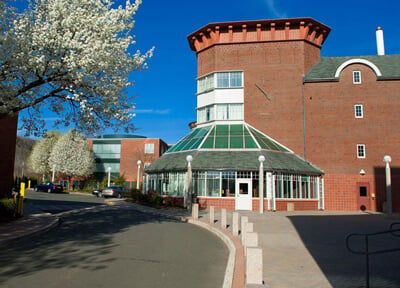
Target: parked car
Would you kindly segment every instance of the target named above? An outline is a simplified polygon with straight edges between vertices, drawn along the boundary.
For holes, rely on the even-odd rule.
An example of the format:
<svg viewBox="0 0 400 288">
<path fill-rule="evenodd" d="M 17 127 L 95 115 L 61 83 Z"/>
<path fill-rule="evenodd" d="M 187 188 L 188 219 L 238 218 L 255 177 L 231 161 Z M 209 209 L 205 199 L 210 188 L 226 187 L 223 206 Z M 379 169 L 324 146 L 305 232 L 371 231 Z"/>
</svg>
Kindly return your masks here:
<svg viewBox="0 0 400 288">
<path fill-rule="evenodd" d="M 109 186 L 101 191 L 102 196 L 105 197 L 115 197 L 120 198 L 129 196 L 129 192 L 125 187 L 121 186 Z"/>
<path fill-rule="evenodd" d="M 97 197 L 102 197 L 102 191 L 104 190 L 99 189 L 97 190 L 95 190 L 91 193 Z"/>
<path fill-rule="evenodd" d="M 35 186 L 34 189 L 36 192 L 41 191 L 47 192 L 50 193 L 59 193 L 63 192 L 63 186 L 61 185 L 50 182 L 44 182 Z"/>
</svg>

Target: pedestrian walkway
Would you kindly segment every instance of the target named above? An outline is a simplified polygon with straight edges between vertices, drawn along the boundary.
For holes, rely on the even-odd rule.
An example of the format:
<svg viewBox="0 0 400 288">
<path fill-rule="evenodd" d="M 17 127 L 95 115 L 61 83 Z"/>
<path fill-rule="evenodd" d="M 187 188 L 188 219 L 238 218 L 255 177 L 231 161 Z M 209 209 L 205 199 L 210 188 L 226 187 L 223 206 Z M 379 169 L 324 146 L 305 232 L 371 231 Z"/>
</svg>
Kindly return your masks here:
<svg viewBox="0 0 400 288">
<path fill-rule="evenodd" d="M 360 212 L 331 212 L 327 211 L 289 212 L 267 212 L 263 214 L 247 211 L 239 211 L 240 216 L 247 216 L 249 222 L 254 223 L 254 232 L 258 233 L 259 245 L 263 250 L 263 279 L 266 287 L 275 288 L 313 288 L 325 288 L 337 287 L 344 288 L 365 287 L 365 256 L 352 254 L 346 249 L 345 239 L 348 234 L 356 232 L 361 233 L 369 233 L 388 230 L 391 223 L 400 221 L 399 215 L 395 215 L 392 219 L 388 219 L 382 214 L 371 214 Z M 370 256 L 371 272 L 370 277 L 371 287 L 379 287 L 396 288 L 400 287 L 400 276 L 397 269 L 399 261 L 400 252 Z M 372 239 L 370 245 L 376 249 L 395 247 L 400 248 L 400 238 L 387 235 L 378 239 Z M 219 227 L 220 212 L 216 211 L 215 216 L 216 220 L 214 226 Z M 202 214 L 200 220 L 205 222 L 209 222 L 208 214 Z M 231 225 L 232 214 L 228 212 L 227 217 L 227 224 Z M 225 231 L 232 234 L 232 229 L 230 225 Z M 361 250 L 364 242 L 356 243 Z"/>
</svg>

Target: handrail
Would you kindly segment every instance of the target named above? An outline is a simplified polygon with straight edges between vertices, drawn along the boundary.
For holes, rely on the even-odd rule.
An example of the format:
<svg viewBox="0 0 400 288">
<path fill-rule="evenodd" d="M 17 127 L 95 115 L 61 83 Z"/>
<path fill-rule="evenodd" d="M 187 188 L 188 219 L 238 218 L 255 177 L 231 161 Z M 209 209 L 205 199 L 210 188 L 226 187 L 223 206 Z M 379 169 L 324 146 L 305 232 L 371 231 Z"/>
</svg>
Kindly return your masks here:
<svg viewBox="0 0 400 288">
<path fill-rule="evenodd" d="M 396 225 L 400 226 L 400 222 L 395 222 L 390 225 L 390 229 L 388 230 L 372 233 L 352 233 L 346 236 L 346 247 L 348 251 L 355 254 L 362 255 L 366 255 L 366 288 L 369 288 L 369 273 L 370 275 L 369 266 L 369 255 L 372 255 L 393 252 L 400 251 L 400 247 L 396 248 L 386 249 L 380 249 L 372 251 L 369 250 L 369 237 L 379 235 L 386 234 L 390 234 L 396 237 L 400 237 L 400 227 L 397 229 L 393 229 Z M 365 250 L 356 250 L 351 248 L 349 242 L 352 237 L 364 237 L 365 245 Z"/>
</svg>

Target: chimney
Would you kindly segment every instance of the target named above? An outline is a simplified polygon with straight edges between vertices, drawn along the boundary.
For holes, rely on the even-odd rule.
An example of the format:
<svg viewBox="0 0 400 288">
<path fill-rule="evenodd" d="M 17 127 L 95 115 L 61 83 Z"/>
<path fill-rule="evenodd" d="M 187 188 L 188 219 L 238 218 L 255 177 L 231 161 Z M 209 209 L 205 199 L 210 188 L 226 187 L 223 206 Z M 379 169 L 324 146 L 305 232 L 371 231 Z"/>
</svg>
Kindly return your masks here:
<svg viewBox="0 0 400 288">
<path fill-rule="evenodd" d="M 380 26 L 378 26 L 376 30 L 376 36 L 377 50 L 377 54 L 380 55 L 385 55 L 384 46 L 383 30 L 382 30 Z"/>
</svg>

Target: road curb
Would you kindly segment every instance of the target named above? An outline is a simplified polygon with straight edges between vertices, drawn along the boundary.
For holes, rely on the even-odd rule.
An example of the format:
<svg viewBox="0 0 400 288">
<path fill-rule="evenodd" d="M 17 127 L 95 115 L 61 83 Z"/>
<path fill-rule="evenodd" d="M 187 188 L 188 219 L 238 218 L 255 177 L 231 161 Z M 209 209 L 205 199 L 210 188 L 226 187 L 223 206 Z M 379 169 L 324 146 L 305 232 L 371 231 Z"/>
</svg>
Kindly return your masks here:
<svg viewBox="0 0 400 288">
<path fill-rule="evenodd" d="M 196 220 L 190 218 L 186 220 L 188 223 L 196 225 L 200 227 L 209 231 L 219 237 L 225 244 L 228 247 L 229 251 L 229 255 L 224 277 L 223 288 L 231 288 L 233 283 L 233 279 L 235 267 L 236 252 L 236 248 L 231 239 L 222 232 L 206 223 Z"/>
</svg>

